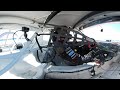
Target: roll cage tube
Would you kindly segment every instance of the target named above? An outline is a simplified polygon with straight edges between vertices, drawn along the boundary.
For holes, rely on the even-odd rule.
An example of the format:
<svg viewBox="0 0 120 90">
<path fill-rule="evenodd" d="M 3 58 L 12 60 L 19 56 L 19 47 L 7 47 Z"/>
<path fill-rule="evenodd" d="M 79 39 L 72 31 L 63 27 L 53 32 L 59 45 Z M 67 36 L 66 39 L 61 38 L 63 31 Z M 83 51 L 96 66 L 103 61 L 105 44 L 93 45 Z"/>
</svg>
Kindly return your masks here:
<svg viewBox="0 0 120 90">
<path fill-rule="evenodd" d="M 44 26 L 55 16 L 62 11 L 53 11 L 47 18 L 44 24 Z"/>
<path fill-rule="evenodd" d="M 79 32 L 75 30 L 74 30 L 71 28 L 66 28 L 64 29 L 69 29 L 69 34 L 71 30 L 74 34 L 75 32 L 75 35 L 73 36 L 68 37 L 70 36 L 63 36 L 69 38 L 73 38 L 74 40 L 73 39 L 73 44 L 76 45 L 75 40 L 78 39 L 82 41 L 78 44 L 83 44 L 81 46 L 85 44 L 86 43 L 87 45 L 88 43 L 90 47 L 91 41 L 92 43 L 96 43 L 96 41 L 92 38 L 91 38 L 85 35 L 81 32 Z M 54 33 L 54 29 L 52 29 L 51 33 L 46 33 L 42 34 L 44 33 L 40 34 L 36 33 L 36 42 L 37 40 L 37 36 L 46 35 L 50 35 L 50 36 L 47 47 L 50 46 L 51 46 L 51 41 L 53 36 L 59 37 L 60 35 Z M 44 48 L 45 46 L 40 46 L 39 43 L 37 43 L 42 53 L 42 47 Z M 77 37 L 76 35 L 79 35 L 83 37 L 81 38 Z"/>
</svg>

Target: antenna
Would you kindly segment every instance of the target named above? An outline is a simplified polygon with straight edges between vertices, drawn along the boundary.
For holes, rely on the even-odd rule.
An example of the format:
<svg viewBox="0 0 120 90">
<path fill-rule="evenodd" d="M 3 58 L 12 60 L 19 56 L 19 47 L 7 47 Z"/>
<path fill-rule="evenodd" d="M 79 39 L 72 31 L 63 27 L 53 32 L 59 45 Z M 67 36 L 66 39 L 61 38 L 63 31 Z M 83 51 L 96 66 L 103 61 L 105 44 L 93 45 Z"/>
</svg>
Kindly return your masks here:
<svg viewBox="0 0 120 90">
<path fill-rule="evenodd" d="M 103 32 L 103 27 L 102 29 L 101 25 L 99 25 L 101 28 L 101 30 L 99 31 Z"/>
</svg>

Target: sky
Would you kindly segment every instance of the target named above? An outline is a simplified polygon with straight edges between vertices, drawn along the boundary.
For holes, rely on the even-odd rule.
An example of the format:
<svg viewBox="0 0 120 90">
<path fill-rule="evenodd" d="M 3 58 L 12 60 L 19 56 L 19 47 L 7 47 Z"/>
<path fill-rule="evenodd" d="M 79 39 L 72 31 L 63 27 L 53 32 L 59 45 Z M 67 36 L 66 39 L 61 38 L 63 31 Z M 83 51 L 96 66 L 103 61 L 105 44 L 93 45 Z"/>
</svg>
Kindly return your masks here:
<svg viewBox="0 0 120 90">
<path fill-rule="evenodd" d="M 95 39 L 96 40 L 103 40 L 101 41 L 107 40 L 111 40 L 120 41 L 120 22 L 113 22 L 109 23 L 101 24 L 89 27 L 83 30 L 82 32 L 86 35 Z M 100 32 L 101 28 L 103 28 L 103 32 Z"/>
</svg>

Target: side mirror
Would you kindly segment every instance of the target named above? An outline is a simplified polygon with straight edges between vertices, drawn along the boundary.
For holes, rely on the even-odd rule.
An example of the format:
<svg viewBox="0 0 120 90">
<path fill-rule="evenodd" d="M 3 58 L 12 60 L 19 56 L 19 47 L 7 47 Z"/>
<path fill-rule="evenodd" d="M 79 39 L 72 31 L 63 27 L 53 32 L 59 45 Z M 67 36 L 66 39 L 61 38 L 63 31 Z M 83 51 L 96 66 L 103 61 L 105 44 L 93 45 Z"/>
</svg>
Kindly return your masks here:
<svg viewBox="0 0 120 90">
<path fill-rule="evenodd" d="M 0 47 L 0 52 L 2 52 L 2 49 Z"/>
<path fill-rule="evenodd" d="M 103 29 L 101 29 L 101 32 L 103 32 Z"/>
</svg>

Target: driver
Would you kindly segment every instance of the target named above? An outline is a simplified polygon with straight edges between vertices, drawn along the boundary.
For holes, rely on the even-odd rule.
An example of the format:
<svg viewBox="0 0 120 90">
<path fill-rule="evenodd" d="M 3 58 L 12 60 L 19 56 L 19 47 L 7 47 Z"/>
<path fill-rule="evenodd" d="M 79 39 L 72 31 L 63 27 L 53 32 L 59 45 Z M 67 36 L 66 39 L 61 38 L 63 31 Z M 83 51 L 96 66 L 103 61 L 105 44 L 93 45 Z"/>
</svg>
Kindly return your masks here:
<svg viewBox="0 0 120 90">
<path fill-rule="evenodd" d="M 85 55 L 87 56 L 82 56 L 78 53 L 74 51 L 74 48 L 70 47 L 68 43 L 66 42 L 71 38 L 66 38 L 71 36 L 73 36 L 66 31 L 68 30 L 63 30 L 59 27 L 55 29 L 54 34 L 62 35 L 64 35 L 62 36 L 53 36 L 52 38 L 53 44 L 54 42 L 54 47 L 58 55 L 64 59 L 68 61 L 72 62 L 73 65 L 86 63 L 90 61 L 92 60 L 90 59 L 92 59 L 90 55 L 89 56 Z M 94 47 L 94 43 L 93 45 L 88 45 L 86 46 L 85 44 L 84 48 L 89 52 L 92 47 Z M 83 49 L 82 51 L 79 52 L 83 53 Z M 65 36 L 66 35 L 68 36 L 64 37 L 62 37 Z"/>
</svg>

